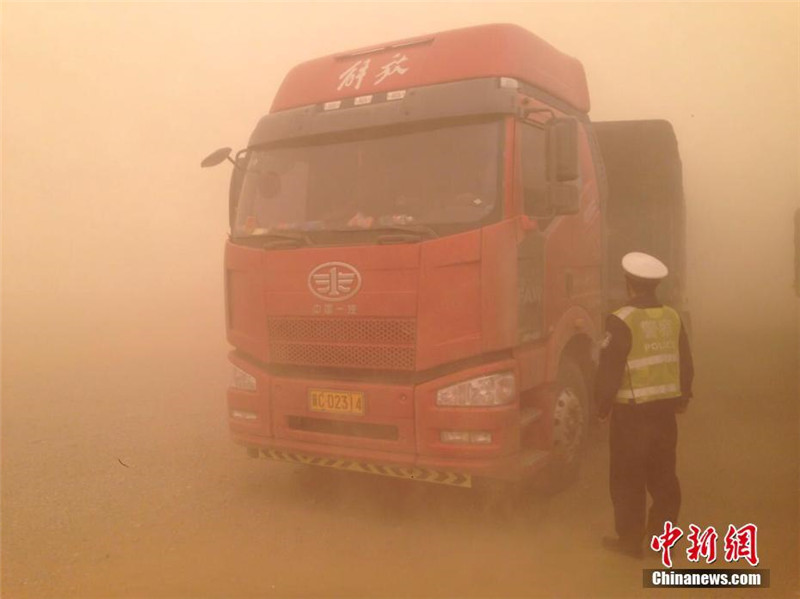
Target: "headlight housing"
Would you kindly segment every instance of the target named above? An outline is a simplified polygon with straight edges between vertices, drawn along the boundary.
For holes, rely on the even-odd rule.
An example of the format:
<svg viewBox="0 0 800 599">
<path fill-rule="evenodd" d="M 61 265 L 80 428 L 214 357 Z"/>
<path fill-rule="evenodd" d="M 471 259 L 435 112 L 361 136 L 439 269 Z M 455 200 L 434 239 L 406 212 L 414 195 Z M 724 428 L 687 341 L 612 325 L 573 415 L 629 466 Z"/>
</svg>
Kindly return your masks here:
<svg viewBox="0 0 800 599">
<path fill-rule="evenodd" d="M 436 398 L 436 406 L 494 406 L 512 403 L 516 396 L 516 386 L 515 377 L 512 372 L 504 372 L 472 379 L 438 390 Z"/>
<path fill-rule="evenodd" d="M 239 390 L 250 391 L 256 391 L 257 389 L 256 381 L 255 377 L 234 365 L 232 365 L 232 370 L 231 387 Z"/>
</svg>

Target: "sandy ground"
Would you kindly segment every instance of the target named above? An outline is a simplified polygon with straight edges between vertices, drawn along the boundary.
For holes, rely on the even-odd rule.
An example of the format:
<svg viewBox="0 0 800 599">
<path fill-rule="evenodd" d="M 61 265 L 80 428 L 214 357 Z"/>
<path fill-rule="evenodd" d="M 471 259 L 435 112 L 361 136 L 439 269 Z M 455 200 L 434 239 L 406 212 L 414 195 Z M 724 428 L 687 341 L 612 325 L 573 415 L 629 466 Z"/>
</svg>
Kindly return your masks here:
<svg viewBox="0 0 800 599">
<path fill-rule="evenodd" d="M 755 596 L 755 591 L 643 590 L 642 567 L 658 567 L 657 559 L 638 562 L 602 552 L 598 539 L 612 530 L 607 484 L 607 430 L 596 429 L 580 482 L 556 496 L 532 495 L 512 508 L 462 490 L 250 459 L 228 440 L 223 412 L 228 373 L 223 346 L 204 350 L 190 345 L 148 348 L 111 343 L 101 347 L 71 347 L 68 339 L 28 353 L 7 339 L 4 351 L 2 430 L 2 597 L 287 597 L 310 596 L 562 597 L 713 596 Z M 771 569 L 772 587 L 756 596 L 796 596 L 798 559 L 797 394 L 793 334 L 737 336 L 699 328 L 694 336 L 699 372 L 694 405 L 681 421 L 679 467 L 684 493 L 683 526 L 757 523 L 760 567 Z M 688 563 L 678 554 L 676 564 Z"/>
</svg>

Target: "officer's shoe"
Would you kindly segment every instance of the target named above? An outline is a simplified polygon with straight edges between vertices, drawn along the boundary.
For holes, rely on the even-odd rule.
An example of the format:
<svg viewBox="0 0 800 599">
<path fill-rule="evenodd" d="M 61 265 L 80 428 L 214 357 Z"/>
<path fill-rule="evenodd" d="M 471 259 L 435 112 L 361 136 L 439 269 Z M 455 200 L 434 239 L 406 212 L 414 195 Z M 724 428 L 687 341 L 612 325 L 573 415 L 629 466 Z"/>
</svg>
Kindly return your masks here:
<svg viewBox="0 0 800 599">
<path fill-rule="evenodd" d="M 602 546 L 607 550 L 633 558 L 637 559 L 641 559 L 644 557 L 644 553 L 641 544 L 636 544 L 626 543 L 615 537 L 602 537 Z"/>
</svg>

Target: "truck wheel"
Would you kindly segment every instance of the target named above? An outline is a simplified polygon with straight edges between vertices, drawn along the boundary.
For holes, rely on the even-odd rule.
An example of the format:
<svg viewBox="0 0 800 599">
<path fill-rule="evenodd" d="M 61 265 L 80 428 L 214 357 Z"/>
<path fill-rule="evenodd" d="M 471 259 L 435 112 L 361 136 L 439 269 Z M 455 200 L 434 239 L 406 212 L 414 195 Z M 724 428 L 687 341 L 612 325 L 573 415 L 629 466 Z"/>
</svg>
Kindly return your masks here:
<svg viewBox="0 0 800 599">
<path fill-rule="evenodd" d="M 581 460 L 587 438 L 589 426 L 588 393 L 581 369 L 572 360 L 566 360 L 561 364 L 558 375 L 553 420 L 553 445 L 550 465 L 545 475 L 545 485 L 548 490 L 555 491 L 565 488 L 577 478 Z"/>
</svg>

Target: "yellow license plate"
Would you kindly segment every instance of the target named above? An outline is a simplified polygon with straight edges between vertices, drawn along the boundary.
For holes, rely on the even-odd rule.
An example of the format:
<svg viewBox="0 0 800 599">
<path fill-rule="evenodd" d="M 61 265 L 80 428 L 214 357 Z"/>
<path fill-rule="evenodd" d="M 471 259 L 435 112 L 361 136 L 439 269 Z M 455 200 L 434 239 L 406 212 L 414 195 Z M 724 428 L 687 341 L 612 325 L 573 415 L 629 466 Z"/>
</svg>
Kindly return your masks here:
<svg viewBox="0 0 800 599">
<path fill-rule="evenodd" d="M 345 414 L 364 415 L 364 394 L 360 392 L 343 391 L 319 389 L 309 389 L 309 406 L 312 411 L 321 412 Z"/>
</svg>

